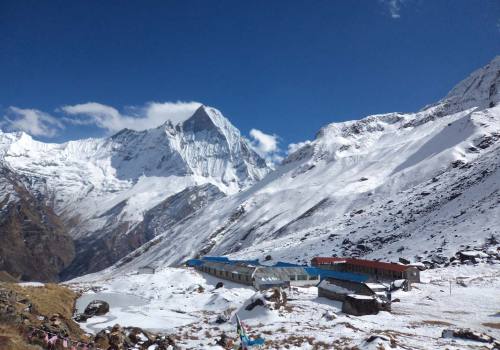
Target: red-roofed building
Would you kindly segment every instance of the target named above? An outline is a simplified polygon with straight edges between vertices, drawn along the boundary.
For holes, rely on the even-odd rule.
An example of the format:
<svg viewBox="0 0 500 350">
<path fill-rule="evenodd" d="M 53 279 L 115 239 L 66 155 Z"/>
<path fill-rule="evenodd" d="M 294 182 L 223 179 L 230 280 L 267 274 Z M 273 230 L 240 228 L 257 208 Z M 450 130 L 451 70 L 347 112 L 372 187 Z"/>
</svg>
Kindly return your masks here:
<svg viewBox="0 0 500 350">
<path fill-rule="evenodd" d="M 376 280 L 391 280 L 406 279 L 411 282 L 420 282 L 419 270 L 415 267 L 411 266 L 377 261 L 352 258 L 328 257 L 314 257 L 311 262 L 312 266 L 330 269 L 345 272 L 352 272 L 370 275 Z"/>
</svg>

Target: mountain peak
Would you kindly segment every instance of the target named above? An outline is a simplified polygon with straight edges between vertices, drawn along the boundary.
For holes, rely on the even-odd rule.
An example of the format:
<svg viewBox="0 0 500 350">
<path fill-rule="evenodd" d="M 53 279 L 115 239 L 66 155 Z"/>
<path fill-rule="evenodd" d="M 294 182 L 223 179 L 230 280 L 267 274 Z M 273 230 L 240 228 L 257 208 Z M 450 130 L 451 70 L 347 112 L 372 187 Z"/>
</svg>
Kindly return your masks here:
<svg viewBox="0 0 500 350">
<path fill-rule="evenodd" d="M 460 82 L 448 93 L 446 97 L 434 104 L 425 107 L 424 110 L 439 106 L 444 109 L 447 114 L 453 113 L 475 107 L 481 109 L 495 107 L 500 101 L 500 56 L 496 56 L 492 61 L 483 67 L 476 70 L 465 79 Z"/>
<path fill-rule="evenodd" d="M 186 131 L 191 131 L 195 133 L 197 132 L 214 128 L 216 125 L 210 115 L 207 109 L 203 104 L 193 113 L 194 114 L 182 123 L 183 129 Z"/>
</svg>

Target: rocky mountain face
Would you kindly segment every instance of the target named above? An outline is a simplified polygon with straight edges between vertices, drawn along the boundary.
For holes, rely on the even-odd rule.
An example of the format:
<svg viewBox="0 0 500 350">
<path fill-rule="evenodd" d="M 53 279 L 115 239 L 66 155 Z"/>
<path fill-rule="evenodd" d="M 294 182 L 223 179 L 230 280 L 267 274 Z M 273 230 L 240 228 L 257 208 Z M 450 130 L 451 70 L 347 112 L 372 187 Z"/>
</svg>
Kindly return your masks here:
<svg viewBox="0 0 500 350">
<path fill-rule="evenodd" d="M 143 131 L 124 130 L 109 138 L 72 141 L 62 144 L 49 144 L 36 141 L 24 133 L 0 133 L 0 159 L 19 180 L 26 195 L 36 198 L 40 216 L 44 217 L 44 210 L 50 210 L 52 217 L 58 222 L 57 231 L 64 232 L 72 237 L 75 243 L 76 257 L 73 261 L 73 246 L 56 269 L 48 269 L 47 275 L 39 279 L 55 279 L 61 271 L 64 278 L 105 268 L 154 237 L 158 232 L 157 225 L 172 225 L 184 219 L 212 201 L 226 195 L 234 194 L 264 177 L 270 170 L 265 161 L 254 152 L 246 139 L 242 137 L 237 129 L 215 109 L 201 106 L 189 119 L 175 125 L 168 121 L 157 128 Z M 16 192 L 5 176 L 5 192 L 7 197 Z M 7 227 L 16 226 L 10 216 L 2 214 L 1 218 Z M 20 267 L 18 272 L 29 277 L 30 267 Z M 46 260 L 58 260 L 47 251 Z M 31 231 L 34 236 L 42 234 L 32 227 Z M 13 231 L 6 231 L 2 236 L 13 235 Z"/>
<path fill-rule="evenodd" d="M 50 207 L 45 204 L 43 199 L 32 194 L 24 185 L 22 179 L 5 165 L 0 163 L 0 271 L 5 271 L 17 278 L 25 280 L 41 280 L 54 281 L 61 270 L 69 265 L 75 254 L 73 240 L 68 234 L 62 222 Z"/>
<path fill-rule="evenodd" d="M 413 261 L 426 260 L 442 260 L 455 255 L 457 251 L 483 245 L 487 241 L 500 236 L 500 93 L 500 56 L 454 87 L 444 99 L 415 113 L 393 113 L 370 116 L 360 120 L 329 124 L 319 131 L 316 138 L 288 156 L 281 166 L 247 190 L 211 203 L 201 210 L 192 219 L 156 228 L 159 235 L 105 272 L 113 274 L 132 270 L 143 264 L 175 265 L 187 258 L 202 254 L 228 254 L 234 257 L 261 258 L 271 254 L 273 258 L 306 263 L 315 255 L 353 255 L 397 261 L 401 256 Z"/>
</svg>

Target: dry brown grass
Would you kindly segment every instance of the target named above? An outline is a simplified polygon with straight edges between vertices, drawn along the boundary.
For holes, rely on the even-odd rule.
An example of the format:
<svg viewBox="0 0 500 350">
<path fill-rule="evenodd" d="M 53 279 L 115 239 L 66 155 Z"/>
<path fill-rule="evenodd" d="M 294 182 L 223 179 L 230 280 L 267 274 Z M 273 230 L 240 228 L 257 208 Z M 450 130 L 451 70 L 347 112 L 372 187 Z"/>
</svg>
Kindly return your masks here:
<svg viewBox="0 0 500 350">
<path fill-rule="evenodd" d="M 496 329 L 500 329 L 500 322 L 488 322 L 486 323 L 482 323 L 482 325 L 488 327 Z"/>
<path fill-rule="evenodd" d="M 30 345 L 26 343 L 24 339 L 17 328 L 6 325 L 0 325 L 0 350 L 39 350 L 39 347 Z"/>
<path fill-rule="evenodd" d="M 54 314 L 59 314 L 62 321 L 67 325 L 69 332 L 71 338 L 76 339 L 85 340 L 84 333 L 76 322 L 72 320 L 74 304 L 78 294 L 66 287 L 55 284 L 47 284 L 42 287 L 24 287 L 14 283 L 0 283 L 1 287 L 16 292 L 19 298 L 27 298 L 32 304 L 32 313 L 27 313 L 23 311 L 26 305 L 19 303 L 15 304 L 18 313 L 22 313 L 27 318 L 28 324 L 34 327 L 39 327 L 43 321 L 37 320 L 37 315 L 42 315 L 49 318 Z M 2 324 L 0 327 L 0 350 L 7 349 L 11 349 L 15 350 L 22 349 L 40 349 L 26 343 L 23 333 L 27 331 L 28 327 L 20 327 L 16 324 Z"/>
<path fill-rule="evenodd" d="M 17 282 L 17 279 L 11 275 L 7 272 L 3 270 L 1 271 L 0 272 L 0 282 L 6 282 L 13 283 Z"/>
<path fill-rule="evenodd" d="M 6 284 L 17 293 L 25 295 L 32 303 L 35 309 L 38 313 L 49 317 L 54 314 L 60 314 L 64 320 L 74 338 L 81 337 L 84 333 L 76 322 L 75 323 L 72 319 L 75 301 L 78 297 L 78 294 L 64 286 L 49 283 L 42 287 L 23 287 L 16 284 Z"/>
<path fill-rule="evenodd" d="M 65 287 L 55 284 L 46 284 L 45 287 L 24 287 L 17 284 L 6 284 L 8 288 L 13 290 L 20 294 L 25 295 L 33 304 L 38 312 L 41 314 L 50 316 L 51 314 L 57 313 L 70 320 L 73 314 L 74 303 L 78 295 L 73 291 Z"/>
</svg>

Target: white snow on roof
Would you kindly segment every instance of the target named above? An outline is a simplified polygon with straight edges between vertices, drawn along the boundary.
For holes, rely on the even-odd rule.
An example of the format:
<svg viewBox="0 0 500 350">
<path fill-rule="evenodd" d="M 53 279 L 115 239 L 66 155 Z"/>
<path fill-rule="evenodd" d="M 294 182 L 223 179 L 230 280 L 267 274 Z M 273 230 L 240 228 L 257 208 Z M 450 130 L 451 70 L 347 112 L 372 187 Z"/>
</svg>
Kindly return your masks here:
<svg viewBox="0 0 500 350">
<path fill-rule="evenodd" d="M 355 292 L 355 291 L 350 289 L 339 286 L 329 282 L 325 280 L 323 280 L 318 286 L 318 288 L 322 288 L 329 291 L 336 293 L 343 294 L 349 294 Z"/>
</svg>

